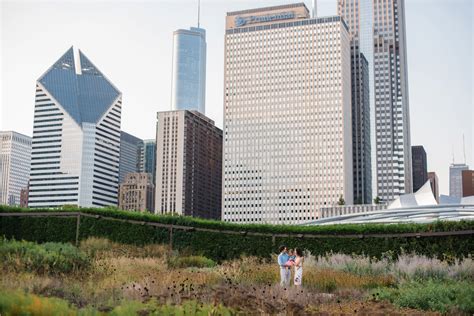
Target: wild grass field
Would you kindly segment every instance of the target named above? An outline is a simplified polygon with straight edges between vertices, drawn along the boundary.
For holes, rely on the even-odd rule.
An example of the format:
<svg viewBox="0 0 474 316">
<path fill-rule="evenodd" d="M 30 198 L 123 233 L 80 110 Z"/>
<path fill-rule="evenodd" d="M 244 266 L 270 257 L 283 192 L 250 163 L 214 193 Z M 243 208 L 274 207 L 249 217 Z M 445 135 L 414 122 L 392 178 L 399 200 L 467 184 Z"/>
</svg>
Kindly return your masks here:
<svg viewBox="0 0 474 316">
<path fill-rule="evenodd" d="M 32 242 L 9 240 L 2 238 L 0 242 L 0 267 L 2 275 L 0 282 L 0 315 L 329 315 L 333 314 L 426 315 L 448 314 L 455 315 L 470 315 L 474 313 L 474 262 L 472 258 L 456 259 L 447 257 L 442 261 L 418 255 L 404 254 L 396 258 L 389 252 L 381 259 L 337 254 L 315 257 L 307 252 L 304 265 L 303 287 L 299 289 L 294 287 L 282 288 L 278 285 L 279 273 L 275 255 L 271 260 L 248 257 L 217 263 L 210 259 L 184 251 L 180 253 L 171 251 L 164 245 L 135 246 L 115 243 L 106 239 L 92 238 L 82 241 L 79 248 L 67 243 L 49 243 L 37 244 Z"/>
</svg>

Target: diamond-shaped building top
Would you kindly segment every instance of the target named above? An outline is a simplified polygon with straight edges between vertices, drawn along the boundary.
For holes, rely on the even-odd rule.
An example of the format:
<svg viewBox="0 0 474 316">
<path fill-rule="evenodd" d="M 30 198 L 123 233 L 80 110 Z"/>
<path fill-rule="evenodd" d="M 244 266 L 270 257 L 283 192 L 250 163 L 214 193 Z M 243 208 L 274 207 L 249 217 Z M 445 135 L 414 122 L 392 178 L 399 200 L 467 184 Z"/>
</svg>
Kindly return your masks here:
<svg viewBox="0 0 474 316">
<path fill-rule="evenodd" d="M 121 94 L 114 86 L 81 51 L 75 56 L 73 48 L 71 47 L 38 81 L 44 86 L 77 123 L 81 125 L 82 122 L 97 123 L 104 114 Z M 76 64 L 75 57 L 79 59 Z"/>
</svg>

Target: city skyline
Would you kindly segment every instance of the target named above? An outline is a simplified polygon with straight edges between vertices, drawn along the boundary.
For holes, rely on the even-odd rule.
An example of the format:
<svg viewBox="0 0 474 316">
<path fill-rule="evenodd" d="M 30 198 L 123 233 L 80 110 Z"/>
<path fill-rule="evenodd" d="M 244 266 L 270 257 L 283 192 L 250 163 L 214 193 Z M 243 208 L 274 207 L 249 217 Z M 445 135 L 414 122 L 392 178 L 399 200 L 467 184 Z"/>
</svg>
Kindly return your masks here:
<svg viewBox="0 0 474 316">
<path fill-rule="evenodd" d="M 128 49 L 110 56 L 114 48 L 108 43 L 118 35 L 113 32 L 109 34 L 111 38 L 102 43 L 98 42 L 108 29 L 107 23 L 97 35 L 91 36 L 87 27 L 84 36 L 66 36 L 61 40 L 55 35 L 54 22 L 48 31 L 54 35 L 39 38 L 48 43 L 34 46 L 35 40 L 30 38 L 22 45 L 11 38 L 14 33 L 22 40 L 23 28 L 12 29 L 16 17 L 23 16 L 29 17 L 32 12 L 25 8 L 28 1 L 15 2 L 3 2 L 2 23 L 2 106 L 0 130 L 10 129 L 32 136 L 32 122 L 34 101 L 31 97 L 32 88 L 36 79 L 58 54 L 74 44 L 84 49 L 88 54 L 121 89 L 124 95 L 123 129 L 142 138 L 151 138 L 154 133 L 154 119 L 142 119 L 148 117 L 154 117 L 155 112 L 169 109 L 169 98 L 171 70 L 171 44 L 172 32 L 167 29 L 183 28 L 194 24 L 196 9 L 191 5 L 187 8 L 167 2 L 146 2 L 143 10 L 131 3 L 118 5 L 113 12 L 121 15 L 129 5 L 132 13 L 145 15 L 144 23 L 127 29 L 123 42 L 129 41 L 156 48 L 147 42 L 145 36 L 134 38 L 135 32 L 142 30 L 148 33 L 155 20 L 151 21 L 152 14 L 140 11 L 151 11 L 159 15 L 166 11 L 177 12 L 179 16 L 166 17 L 160 23 L 169 23 L 164 27 L 152 27 L 155 32 L 146 36 L 155 36 L 162 39 L 155 59 L 144 58 L 155 81 L 145 80 L 146 76 L 137 77 L 129 74 L 132 70 L 125 65 L 138 63 L 137 69 L 145 72 L 140 60 L 143 52 Z M 469 86 L 472 82 L 472 73 L 459 82 L 455 80 L 459 65 L 451 60 L 443 60 L 443 65 L 431 63 L 431 68 L 446 69 L 453 74 L 446 83 L 439 79 L 436 83 L 425 73 L 428 71 L 416 67 L 418 63 L 424 63 L 417 51 L 428 40 L 433 29 L 427 28 L 427 39 L 419 38 L 419 43 L 412 41 L 419 31 L 410 29 L 414 13 L 409 10 L 411 5 L 416 8 L 427 1 L 408 1 L 406 5 L 408 48 L 412 145 L 422 144 L 427 150 L 429 171 L 435 171 L 440 175 L 441 193 L 448 193 L 448 170 L 454 150 L 457 162 L 464 162 L 462 156 L 462 133 L 466 136 L 467 164 L 472 164 L 472 110 L 472 93 L 469 97 Z M 213 63 L 207 67 L 207 115 L 216 121 L 217 126 L 222 127 L 223 62 L 223 31 L 225 12 L 255 7 L 250 1 L 236 1 L 223 4 L 212 2 L 203 2 L 201 23 L 208 33 L 208 59 Z M 53 9 L 49 3 L 42 3 L 40 9 L 59 18 L 57 23 L 64 23 L 64 19 L 81 13 L 80 9 L 68 14 L 62 11 L 78 6 L 76 2 L 70 2 Z M 469 32 L 469 21 L 472 25 L 472 10 L 461 10 L 463 1 L 455 1 L 461 6 L 453 13 L 468 12 L 457 24 L 458 33 Z M 318 15 L 323 16 L 336 13 L 337 1 L 319 1 Z M 426 93 L 427 87 L 417 88 L 421 77 L 429 87 L 445 86 L 449 89 L 451 80 L 459 86 L 450 89 L 451 93 L 433 95 L 438 88 L 431 88 L 430 93 Z M 471 69 L 473 61 L 462 57 L 473 55 L 468 39 L 463 49 L 455 52 L 469 66 L 461 69 Z M 446 2 L 437 1 L 442 5 L 436 8 L 427 8 L 420 20 L 435 16 Z M 259 7 L 289 3 L 296 1 L 261 1 Z M 93 4 L 85 1 L 99 10 L 92 17 L 91 25 L 98 25 L 94 19 L 99 17 L 101 4 Z M 420 51 L 435 54 L 429 47 L 440 45 L 439 41 L 430 43 Z M 436 109 L 453 103 L 458 106 L 459 111 Z M 443 23 L 444 27 L 452 30 L 457 23 Z M 30 51 L 26 59 L 23 50 L 30 45 L 34 52 Z M 124 75 L 137 82 L 134 86 L 124 79 Z M 444 16 L 452 22 L 454 17 L 449 15 L 451 7 Z M 441 119 L 446 121 L 446 128 L 439 129 Z M 423 94 L 423 102 L 419 101 L 419 88 Z M 20 110 L 22 121 L 14 110 Z M 452 115 L 458 113 L 470 112 L 468 115 Z M 447 37 L 439 36 L 440 40 L 449 41 Z M 43 32 L 29 28 L 27 32 Z M 149 84 L 156 88 L 148 90 Z M 158 67 L 163 67 L 158 71 L 152 71 Z M 466 26 L 459 29 L 459 23 Z M 86 25 L 78 22 L 78 27 Z M 469 7 L 469 3 L 465 1 L 464 5 Z M 148 97 L 144 92 L 149 90 Z M 461 98 L 462 91 L 466 96 Z M 455 49 L 445 45 L 447 49 Z M 83 37 L 90 36 L 90 40 Z M 59 17 L 63 12 L 65 16 Z"/>
</svg>

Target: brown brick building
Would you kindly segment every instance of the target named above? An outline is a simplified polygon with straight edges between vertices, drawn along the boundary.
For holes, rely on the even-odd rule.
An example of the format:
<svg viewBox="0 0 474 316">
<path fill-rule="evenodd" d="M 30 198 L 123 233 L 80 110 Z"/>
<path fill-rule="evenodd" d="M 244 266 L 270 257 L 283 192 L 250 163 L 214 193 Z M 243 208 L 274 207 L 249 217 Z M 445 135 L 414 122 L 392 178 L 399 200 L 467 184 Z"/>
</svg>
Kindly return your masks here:
<svg viewBox="0 0 474 316">
<path fill-rule="evenodd" d="M 472 196 L 474 196 L 474 170 L 463 170 L 462 173 L 462 189 L 463 197 Z"/>
<path fill-rule="evenodd" d="M 157 116 L 157 132 L 156 205 L 156 213 L 161 214 L 171 213 L 210 219 L 221 219 L 222 171 L 222 130 L 215 126 L 213 121 L 197 111 L 177 110 L 173 111 L 159 112 Z"/>
</svg>

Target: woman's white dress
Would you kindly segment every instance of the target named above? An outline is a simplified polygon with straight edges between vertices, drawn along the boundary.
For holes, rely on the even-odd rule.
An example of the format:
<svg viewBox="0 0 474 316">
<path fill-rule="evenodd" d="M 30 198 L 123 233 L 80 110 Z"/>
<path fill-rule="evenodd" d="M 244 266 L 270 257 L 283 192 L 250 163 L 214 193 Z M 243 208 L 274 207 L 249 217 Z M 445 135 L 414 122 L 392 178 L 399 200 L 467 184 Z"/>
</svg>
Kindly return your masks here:
<svg viewBox="0 0 474 316">
<path fill-rule="evenodd" d="M 293 284 L 297 286 L 302 285 L 302 277 L 303 273 L 302 260 L 297 267 L 295 264 L 294 282 L 295 283 Z"/>
</svg>

